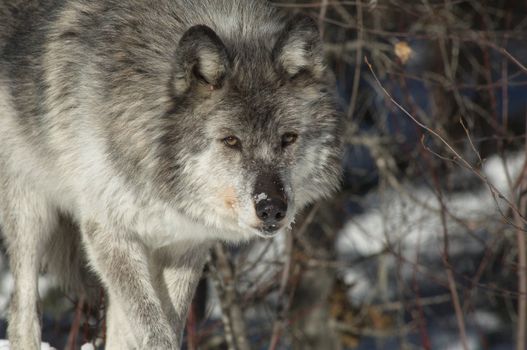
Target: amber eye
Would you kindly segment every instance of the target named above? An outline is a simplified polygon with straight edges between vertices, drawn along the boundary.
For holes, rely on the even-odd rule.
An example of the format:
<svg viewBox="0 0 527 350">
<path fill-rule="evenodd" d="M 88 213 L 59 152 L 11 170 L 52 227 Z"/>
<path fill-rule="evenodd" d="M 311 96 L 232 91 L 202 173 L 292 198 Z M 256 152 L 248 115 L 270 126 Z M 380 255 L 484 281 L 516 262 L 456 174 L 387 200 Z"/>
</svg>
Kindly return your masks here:
<svg viewBox="0 0 527 350">
<path fill-rule="evenodd" d="M 226 137 L 222 140 L 226 146 L 230 147 L 231 148 L 239 148 L 240 146 L 240 141 L 237 137 L 233 136 L 229 136 L 227 137 Z"/>
<path fill-rule="evenodd" d="M 292 144 L 297 140 L 298 136 L 297 134 L 293 133 L 285 133 L 282 137 L 282 147 L 284 147 L 284 148 Z"/>
</svg>

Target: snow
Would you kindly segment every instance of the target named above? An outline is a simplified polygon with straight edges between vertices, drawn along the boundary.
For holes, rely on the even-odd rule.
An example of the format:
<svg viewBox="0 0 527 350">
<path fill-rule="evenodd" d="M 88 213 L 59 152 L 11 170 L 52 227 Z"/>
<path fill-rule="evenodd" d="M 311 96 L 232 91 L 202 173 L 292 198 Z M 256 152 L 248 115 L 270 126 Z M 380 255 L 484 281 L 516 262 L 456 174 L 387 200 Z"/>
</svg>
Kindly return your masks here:
<svg viewBox="0 0 527 350">
<path fill-rule="evenodd" d="M 442 336 L 437 338 L 438 339 L 434 342 L 435 347 L 433 348 L 448 350 L 463 350 L 465 349 L 463 344 L 460 340 L 456 339 L 452 339 L 452 335 L 450 332 L 446 332 Z M 483 348 L 479 341 L 477 334 L 467 334 L 467 346 L 468 350 L 474 350 Z"/>
<path fill-rule="evenodd" d="M 0 340 L 0 350 L 8 350 L 10 349 L 9 342 L 8 340 Z M 95 348 L 91 343 L 87 343 L 81 346 L 81 350 L 95 350 Z M 41 350 L 56 350 L 47 343 L 42 343 L 41 346 Z"/>
<path fill-rule="evenodd" d="M 6 261 L 4 255 L 0 253 L 0 318 L 5 318 L 7 313 L 7 308 L 9 301 L 11 293 L 14 287 L 14 283 L 13 278 L 7 267 Z"/>
<path fill-rule="evenodd" d="M 0 350 L 8 350 L 10 349 L 9 342 L 8 340 L 0 340 Z M 41 350 L 56 350 L 47 343 L 42 343 L 41 346 Z M 81 350 L 90 350 L 89 348 L 85 349 L 82 348 Z"/>
<path fill-rule="evenodd" d="M 472 317 L 475 322 L 482 331 L 489 332 L 494 332 L 500 330 L 503 324 L 499 317 L 492 313 L 486 311 L 480 310 L 474 310 Z"/>
<path fill-rule="evenodd" d="M 483 172 L 488 178 L 491 183 L 498 188 L 499 191 L 503 193 L 508 193 L 508 183 L 506 168 L 508 173 L 513 182 L 521 170 L 525 160 L 524 153 L 521 153 L 503 158 L 496 156 L 490 158 L 484 162 L 483 168 Z M 504 165 L 504 161 L 506 165 L 505 169 Z"/>
<path fill-rule="evenodd" d="M 411 258 L 417 251 L 431 253 L 438 253 L 438 246 L 442 241 L 442 234 L 443 230 L 440 213 L 441 204 L 433 189 L 424 187 L 417 187 L 411 184 L 404 184 L 403 190 L 388 189 L 382 192 L 375 192 L 365 197 L 365 202 L 368 207 L 364 214 L 354 217 L 345 225 L 336 243 L 337 250 L 340 255 L 369 255 L 381 253 L 386 247 L 396 245 L 405 258 Z M 457 218 L 466 221 L 488 219 L 492 217 L 498 218 L 500 214 L 495 200 L 486 186 L 482 186 L 476 191 L 450 194 L 444 193 L 444 203 L 449 212 L 447 216 L 447 226 L 449 234 L 463 229 Z M 507 177 L 503 163 L 497 156 L 486 161 L 483 167 L 483 173 L 496 188 L 506 196 L 510 197 L 507 182 Z M 524 159 L 523 155 L 519 154 L 508 158 L 506 162 L 510 176 L 513 180 L 521 169 Z M 467 247 L 451 245 L 452 253 L 457 249 L 462 249 L 466 252 Z M 498 200 L 499 205 L 505 207 L 505 202 Z M 477 249 L 477 247 L 468 247 L 468 249 Z"/>
<path fill-rule="evenodd" d="M 374 287 L 367 276 L 365 275 L 366 271 L 361 271 L 360 269 L 356 269 L 350 268 L 342 275 L 344 282 L 348 285 L 353 286 L 353 288 L 350 288 L 350 292 L 349 299 L 352 300 L 358 299 L 362 300 L 366 300 L 371 293 Z"/>
<path fill-rule="evenodd" d="M 255 203 L 257 204 L 262 201 L 268 199 L 268 195 L 267 194 L 262 192 L 262 193 L 259 194 L 255 196 Z"/>
<path fill-rule="evenodd" d="M 344 254 L 352 252 L 364 255 L 379 254 L 385 247 L 396 245 L 401 248 L 405 254 L 412 254 L 416 249 L 435 250 L 438 242 L 442 242 L 442 226 L 440 213 L 441 203 L 431 188 L 416 188 L 406 184 L 404 191 L 412 196 L 406 196 L 395 190 L 387 190 L 383 193 L 374 193 L 367 198 L 373 207 L 364 214 L 351 219 L 345 226 L 337 242 L 337 249 L 339 253 Z M 455 217 L 465 220 L 474 220 L 491 215 L 497 215 L 496 205 L 491 195 L 485 188 L 476 193 L 467 193 L 447 195 L 443 198 L 445 206 Z M 460 223 L 447 216 L 447 226 L 449 233 L 461 228 Z"/>
<path fill-rule="evenodd" d="M 4 273 L 0 278 L 0 318 L 5 318 L 7 314 L 7 309 L 11 293 L 14 287 L 14 281 L 10 273 Z"/>
</svg>

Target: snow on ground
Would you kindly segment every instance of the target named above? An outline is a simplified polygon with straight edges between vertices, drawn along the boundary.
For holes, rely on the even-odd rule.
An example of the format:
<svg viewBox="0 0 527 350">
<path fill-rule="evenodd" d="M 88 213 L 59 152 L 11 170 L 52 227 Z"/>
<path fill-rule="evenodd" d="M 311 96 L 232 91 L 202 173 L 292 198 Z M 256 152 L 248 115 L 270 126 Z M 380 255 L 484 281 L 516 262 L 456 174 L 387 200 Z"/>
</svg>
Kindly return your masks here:
<svg viewBox="0 0 527 350">
<path fill-rule="evenodd" d="M 0 350 L 8 350 L 10 349 L 9 342 L 6 340 L 0 340 Z M 56 350 L 47 343 L 42 343 L 41 346 L 41 350 Z M 81 349 L 84 350 L 86 349 Z M 87 350 L 89 350 L 88 348 Z"/>
<path fill-rule="evenodd" d="M 9 272 L 5 261 L 5 257 L 0 253 L 0 318 L 6 318 L 6 312 L 10 296 L 14 286 L 14 284 L 12 276 Z"/>
<path fill-rule="evenodd" d="M 10 349 L 9 342 L 8 340 L 4 340 L 0 339 L 0 350 L 8 350 Z M 81 350 L 95 350 L 95 348 L 91 343 L 87 343 L 81 346 Z M 42 343 L 41 346 L 41 350 L 55 350 L 55 348 L 54 348 L 47 343 Z"/>
<path fill-rule="evenodd" d="M 432 188 L 418 187 L 412 184 L 404 184 L 402 190 L 387 189 L 383 191 L 374 191 L 364 198 L 365 212 L 350 219 L 343 229 L 336 242 L 337 252 L 342 259 L 380 254 L 388 247 L 409 262 L 417 262 L 420 257 L 440 259 L 443 252 L 444 234 L 440 212 L 441 204 L 437 196 Z M 443 193 L 444 204 L 448 211 L 446 218 L 446 225 L 451 242 L 449 246 L 449 254 L 454 255 L 461 253 L 475 253 L 483 250 L 480 242 L 466 234 L 467 230 L 465 223 L 473 222 L 475 227 L 482 221 L 498 223 L 501 215 L 496 202 L 487 186 L 482 185 L 479 189 L 468 192 Z M 482 170 L 487 179 L 502 193 L 510 199 L 506 172 L 503 161 L 498 156 L 487 159 Z M 344 272 L 345 281 L 349 283 L 358 283 L 357 288 L 353 288 L 351 297 L 356 301 L 371 295 L 372 286 L 367 284 L 365 275 L 370 272 L 360 269 L 347 268 Z M 524 158 L 523 153 L 507 157 L 506 162 L 510 178 L 514 180 L 523 166 Z M 497 199 L 502 210 L 506 207 L 506 203 Z M 401 272 L 411 274 L 414 270 L 410 268 Z M 389 264 L 393 263 L 388 256 L 384 261 Z M 487 233 L 474 232 L 483 235 Z"/>
</svg>

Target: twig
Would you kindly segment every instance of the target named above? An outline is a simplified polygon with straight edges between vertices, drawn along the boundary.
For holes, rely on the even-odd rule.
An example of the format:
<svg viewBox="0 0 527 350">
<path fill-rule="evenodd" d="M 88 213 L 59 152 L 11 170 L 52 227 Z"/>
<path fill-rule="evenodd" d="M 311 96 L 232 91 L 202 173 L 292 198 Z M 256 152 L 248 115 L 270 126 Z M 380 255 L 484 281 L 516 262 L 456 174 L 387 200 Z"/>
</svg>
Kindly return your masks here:
<svg viewBox="0 0 527 350">
<path fill-rule="evenodd" d="M 518 258 L 518 301 L 518 318 L 516 340 L 516 350 L 524 350 L 526 345 L 526 337 L 527 311 L 527 255 L 526 246 L 527 242 L 524 232 L 520 230 L 517 230 Z M 527 197 L 524 192 L 527 188 L 527 173 L 525 170 L 521 175 L 518 200 L 520 209 L 524 212 L 527 208 Z M 514 216 L 517 226 L 522 226 L 522 223 L 518 214 L 515 211 Z M 527 148 L 527 139 L 526 141 L 526 150 Z"/>
<path fill-rule="evenodd" d="M 358 327 L 343 322 L 333 321 L 332 325 L 336 330 L 341 331 L 350 332 L 359 335 L 376 338 L 391 338 L 398 335 L 403 334 L 408 334 L 414 331 L 416 327 L 415 325 L 411 323 L 403 326 L 396 329 L 390 330 L 379 330 L 370 328 Z"/>
<path fill-rule="evenodd" d="M 78 336 L 80 327 L 80 321 L 82 316 L 82 312 L 84 305 L 84 297 L 85 296 L 81 295 L 77 303 L 75 311 L 75 316 L 69 333 L 65 349 L 72 350 L 76 349 L 77 341 Z"/>
<path fill-rule="evenodd" d="M 225 329 L 225 336 L 230 350 L 250 350 L 249 343 L 247 339 L 245 328 L 245 324 L 241 307 L 238 302 L 237 293 L 235 287 L 235 276 L 224 248 L 219 242 L 215 247 L 212 256 L 212 263 L 209 264 L 212 271 L 213 280 L 219 297 L 222 310 L 222 318 Z"/>
<path fill-rule="evenodd" d="M 415 123 L 420 127 L 440 140 L 443 145 L 454 155 L 454 160 L 458 160 L 460 165 L 462 165 L 471 171 L 487 185 L 495 203 L 496 203 L 498 210 L 502 211 L 499 206 L 498 198 L 504 201 L 518 216 L 523 225 L 527 225 L 527 221 L 518 209 L 514 203 L 513 203 L 494 186 L 482 172 L 475 168 L 456 151 L 441 135 L 418 120 L 394 99 L 381 83 L 374 71 L 372 66 L 365 56 L 365 61 L 376 82 L 391 102 Z M 524 229 L 509 221 L 502 212 L 502 215 L 511 225 L 520 230 L 525 231 Z"/>
<path fill-rule="evenodd" d="M 455 312 L 456 319 L 460 335 L 461 342 L 464 350 L 469 350 L 463 313 L 460 302 L 452 267 L 449 260 L 449 243 L 448 230 L 446 221 L 445 206 L 441 189 L 436 175 L 434 179 L 436 183 L 437 195 L 439 201 L 442 209 L 440 212 L 440 216 L 442 228 L 444 245 L 443 248 L 442 258 L 444 266 L 446 270 L 448 285 L 450 291 Z"/>
<path fill-rule="evenodd" d="M 459 299 L 453 274 L 451 266 L 447 266 L 446 272 L 449 285 L 449 288 L 451 292 L 452 297 L 452 301 L 454 305 L 455 313 L 460 335 L 461 340 L 464 350 L 469 350 L 467 339 L 466 331 L 465 327 L 463 314 Z"/>
<path fill-rule="evenodd" d="M 281 335 L 286 314 L 289 308 L 290 302 L 288 297 L 286 302 L 286 300 L 284 300 L 288 284 L 290 277 L 292 267 L 293 253 L 293 237 L 292 233 L 287 235 L 286 247 L 285 252 L 286 258 L 282 272 L 280 283 L 280 288 L 278 293 L 279 305 L 279 310 L 277 310 L 277 317 L 273 324 L 273 329 L 269 346 L 269 350 L 275 350 L 278 345 L 279 339 Z"/>
<path fill-rule="evenodd" d="M 499 52 L 503 55 L 519 68 L 521 70 L 525 73 L 527 73 L 527 67 L 519 61 L 511 54 L 504 48 L 497 45 L 491 41 L 485 40 L 481 40 L 483 39 L 479 38 L 478 43 L 481 43 L 486 45 Z"/>
<path fill-rule="evenodd" d="M 325 20 L 326 17 L 328 4 L 329 0 L 322 0 L 320 8 L 319 17 L 319 23 L 320 33 L 323 38 L 325 26 L 323 24 Z"/>
<path fill-rule="evenodd" d="M 189 314 L 187 320 L 187 344 L 188 350 L 197 350 L 198 348 L 197 344 L 198 345 L 196 333 L 196 319 L 195 304 L 193 300 L 190 306 Z"/>
<path fill-rule="evenodd" d="M 293 253 L 293 244 L 295 236 L 299 241 L 303 242 L 303 247 L 307 250 L 311 249 L 310 245 L 302 239 L 309 225 L 313 220 L 320 207 L 319 203 L 315 203 L 309 212 L 302 222 L 302 224 L 294 233 L 292 232 L 287 236 L 286 247 L 286 259 L 282 273 L 280 282 L 279 297 L 281 301 L 278 306 L 277 317 L 273 325 L 273 330 L 269 347 L 269 350 L 275 350 L 278 344 L 284 324 L 292 302 L 292 296 L 294 292 L 294 287 L 291 287 L 288 294 L 289 282 L 293 273 L 294 262 Z"/>
<path fill-rule="evenodd" d="M 363 18 L 362 7 L 361 2 L 362 1 L 358 0 L 356 5 L 357 13 L 357 24 L 358 28 L 357 35 L 357 41 L 358 45 L 356 53 L 354 75 L 352 89 L 352 93 L 350 98 L 350 102 L 347 115 L 349 121 L 351 119 L 354 113 L 358 95 L 358 89 L 360 80 L 361 68 L 361 59 L 363 48 L 362 44 L 364 43 Z"/>
<path fill-rule="evenodd" d="M 462 118 L 460 118 L 460 123 L 469 141 L 471 147 L 473 151 L 478 158 L 480 165 L 484 164 L 483 163 L 483 161 L 473 142 L 468 129 L 464 123 Z"/>
<path fill-rule="evenodd" d="M 524 232 L 520 230 L 517 230 L 518 258 L 518 271 L 517 269 L 518 277 L 518 319 L 516 341 L 517 342 L 516 346 L 517 350 L 525 350 L 526 338 L 527 308 L 527 259 L 526 244 L 527 244 Z M 527 208 L 526 201 L 527 197 L 523 196 L 520 200 L 522 209 Z M 518 226 L 521 225 L 521 220 L 515 212 L 514 216 Z"/>
</svg>

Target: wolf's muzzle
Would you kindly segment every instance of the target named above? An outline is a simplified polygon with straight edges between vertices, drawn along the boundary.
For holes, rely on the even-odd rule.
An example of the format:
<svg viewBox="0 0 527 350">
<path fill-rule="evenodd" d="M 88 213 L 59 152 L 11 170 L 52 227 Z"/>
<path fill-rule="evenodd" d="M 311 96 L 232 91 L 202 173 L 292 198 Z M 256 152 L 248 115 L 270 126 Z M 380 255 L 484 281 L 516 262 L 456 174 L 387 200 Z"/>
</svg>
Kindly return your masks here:
<svg viewBox="0 0 527 350">
<path fill-rule="evenodd" d="M 262 227 L 263 231 L 272 232 L 277 230 L 281 227 L 280 222 L 285 218 L 287 210 L 287 198 L 285 194 L 284 187 L 278 176 L 271 174 L 262 174 L 257 179 L 255 186 L 254 196 L 253 194 L 256 215 L 262 221 Z"/>
</svg>

